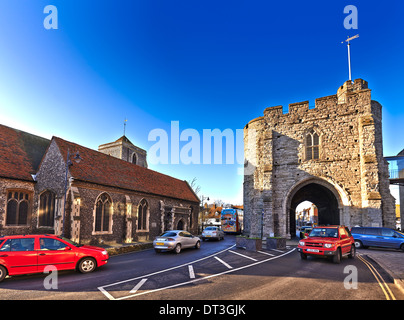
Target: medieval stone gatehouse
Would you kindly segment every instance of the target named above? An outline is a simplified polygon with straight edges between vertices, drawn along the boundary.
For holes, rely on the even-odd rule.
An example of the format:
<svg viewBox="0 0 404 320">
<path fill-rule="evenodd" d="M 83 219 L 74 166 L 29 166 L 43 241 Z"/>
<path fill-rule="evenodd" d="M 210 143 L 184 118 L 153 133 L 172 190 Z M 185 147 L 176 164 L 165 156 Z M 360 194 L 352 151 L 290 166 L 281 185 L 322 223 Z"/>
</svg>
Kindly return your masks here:
<svg viewBox="0 0 404 320">
<path fill-rule="evenodd" d="M 290 104 L 288 114 L 283 114 L 282 106 L 270 107 L 264 110 L 264 115 L 249 122 L 244 129 L 245 166 L 244 187 L 244 227 L 246 232 L 252 236 L 272 236 L 293 237 L 295 233 L 295 210 L 298 204 L 307 199 L 317 205 L 319 224 L 343 224 L 351 227 L 355 225 L 395 227 L 394 200 L 389 191 L 388 164 L 383 158 L 382 131 L 382 107 L 378 102 L 371 100 L 371 92 L 366 81 L 357 78 L 354 82 L 347 81 L 338 89 L 337 94 L 316 99 L 314 108 L 309 107 L 309 101 Z"/>
</svg>

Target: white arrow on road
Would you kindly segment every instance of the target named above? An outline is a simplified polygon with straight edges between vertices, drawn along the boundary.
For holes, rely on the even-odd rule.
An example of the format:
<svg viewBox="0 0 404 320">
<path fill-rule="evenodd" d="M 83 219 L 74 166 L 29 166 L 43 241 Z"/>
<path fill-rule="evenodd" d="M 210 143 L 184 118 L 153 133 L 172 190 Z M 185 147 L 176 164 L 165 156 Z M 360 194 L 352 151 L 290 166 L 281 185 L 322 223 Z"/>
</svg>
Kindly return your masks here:
<svg viewBox="0 0 404 320">
<path fill-rule="evenodd" d="M 148 279 L 143 279 L 129 292 L 132 293 L 136 293 L 140 288 L 147 280 Z"/>
</svg>

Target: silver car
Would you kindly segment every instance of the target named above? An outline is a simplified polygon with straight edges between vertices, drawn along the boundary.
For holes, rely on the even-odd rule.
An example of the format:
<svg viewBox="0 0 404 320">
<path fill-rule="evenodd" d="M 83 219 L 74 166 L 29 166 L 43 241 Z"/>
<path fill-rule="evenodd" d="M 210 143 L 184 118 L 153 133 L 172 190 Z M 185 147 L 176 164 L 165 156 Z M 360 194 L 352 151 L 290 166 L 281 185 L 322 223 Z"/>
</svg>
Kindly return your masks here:
<svg viewBox="0 0 404 320">
<path fill-rule="evenodd" d="M 156 252 L 160 252 L 163 250 L 173 250 L 176 254 L 180 253 L 182 249 L 194 247 L 194 248 L 199 249 L 200 247 L 200 238 L 195 236 L 188 232 L 183 230 L 170 230 L 165 232 L 154 240 L 153 245 Z"/>
<path fill-rule="evenodd" d="M 220 227 L 214 226 L 208 226 L 210 227 L 206 227 L 202 233 L 202 240 L 204 241 L 207 239 L 214 239 L 219 240 L 224 239 L 224 232 Z"/>
</svg>

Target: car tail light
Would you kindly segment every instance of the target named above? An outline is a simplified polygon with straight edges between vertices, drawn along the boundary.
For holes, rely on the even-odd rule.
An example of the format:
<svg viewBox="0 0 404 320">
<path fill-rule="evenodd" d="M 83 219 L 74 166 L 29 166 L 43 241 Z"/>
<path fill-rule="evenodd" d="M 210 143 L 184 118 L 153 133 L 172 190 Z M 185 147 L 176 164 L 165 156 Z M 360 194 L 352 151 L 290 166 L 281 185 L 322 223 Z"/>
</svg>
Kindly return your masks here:
<svg viewBox="0 0 404 320">
<path fill-rule="evenodd" d="M 175 239 L 173 238 L 167 238 L 167 241 L 175 241 Z"/>
</svg>

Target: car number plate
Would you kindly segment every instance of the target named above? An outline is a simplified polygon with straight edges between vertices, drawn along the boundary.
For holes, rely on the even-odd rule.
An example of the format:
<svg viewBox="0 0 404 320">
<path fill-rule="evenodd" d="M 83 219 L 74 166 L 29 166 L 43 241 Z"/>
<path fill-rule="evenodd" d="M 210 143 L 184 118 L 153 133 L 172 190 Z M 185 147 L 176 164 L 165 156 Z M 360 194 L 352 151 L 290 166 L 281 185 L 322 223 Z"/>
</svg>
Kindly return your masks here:
<svg viewBox="0 0 404 320">
<path fill-rule="evenodd" d="M 162 242 L 156 242 L 156 245 L 160 246 L 159 245 L 161 246 L 165 244 Z"/>
<path fill-rule="evenodd" d="M 319 250 L 317 249 L 307 249 L 308 252 L 319 252 Z"/>
</svg>

